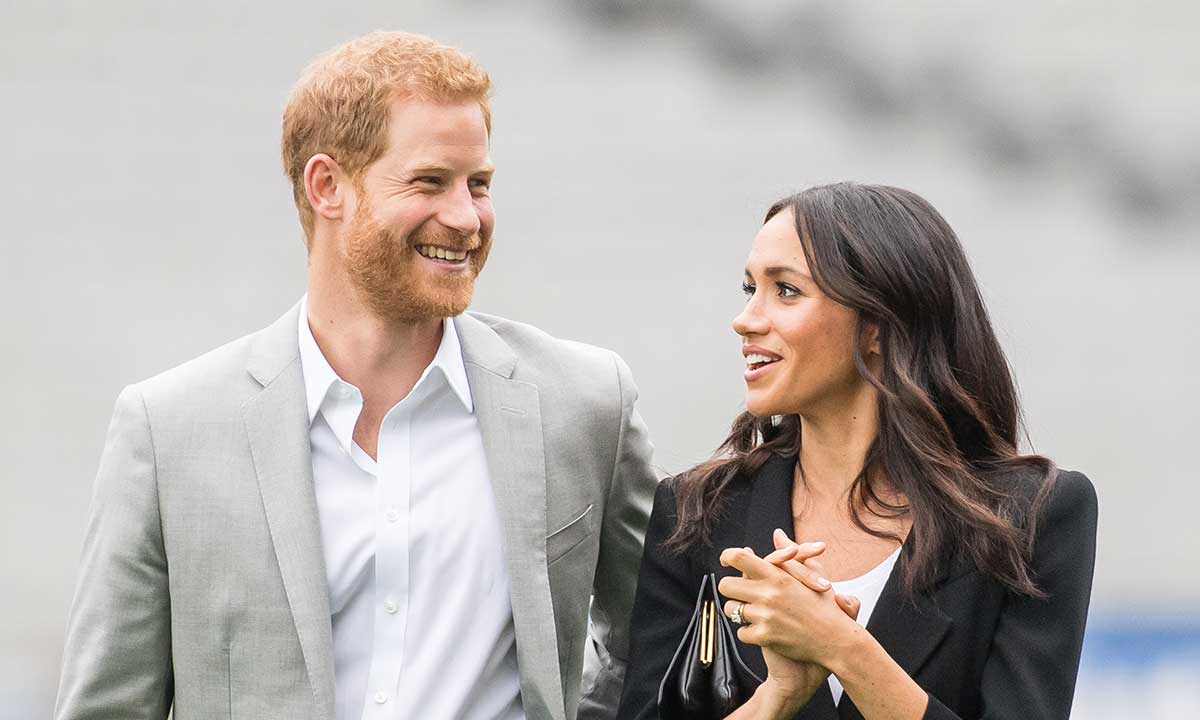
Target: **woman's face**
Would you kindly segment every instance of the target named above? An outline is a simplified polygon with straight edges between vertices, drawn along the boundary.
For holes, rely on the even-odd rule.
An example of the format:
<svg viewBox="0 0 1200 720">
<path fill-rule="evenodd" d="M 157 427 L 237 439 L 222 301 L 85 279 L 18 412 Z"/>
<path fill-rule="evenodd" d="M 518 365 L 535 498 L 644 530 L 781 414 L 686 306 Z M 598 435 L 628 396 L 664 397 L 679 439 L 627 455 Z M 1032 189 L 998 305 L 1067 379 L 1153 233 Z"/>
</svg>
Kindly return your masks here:
<svg viewBox="0 0 1200 720">
<path fill-rule="evenodd" d="M 793 212 L 789 208 L 774 215 L 756 235 L 746 266 L 744 286 L 748 302 L 733 322 L 733 329 L 741 336 L 746 360 L 747 409 L 756 416 L 787 414 L 812 415 L 826 408 L 846 407 L 853 395 L 861 391 L 866 383 L 856 369 L 853 358 L 856 312 L 824 295 L 813 280 L 796 230 Z"/>
</svg>

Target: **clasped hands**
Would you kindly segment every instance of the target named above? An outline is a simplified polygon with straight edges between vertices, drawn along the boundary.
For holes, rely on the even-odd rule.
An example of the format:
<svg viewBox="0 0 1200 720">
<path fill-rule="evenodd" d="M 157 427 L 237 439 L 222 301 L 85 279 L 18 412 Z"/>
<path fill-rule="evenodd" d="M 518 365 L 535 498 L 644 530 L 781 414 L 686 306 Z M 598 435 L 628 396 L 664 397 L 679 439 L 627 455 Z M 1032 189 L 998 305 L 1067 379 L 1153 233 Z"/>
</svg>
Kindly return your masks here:
<svg viewBox="0 0 1200 720">
<path fill-rule="evenodd" d="M 725 615 L 732 617 L 739 604 L 742 623 L 736 632 L 742 642 L 761 646 L 769 675 L 759 691 L 773 694 L 791 712 L 799 710 L 828 677 L 833 658 L 848 645 L 852 633 L 859 629 L 855 622 L 861 605 L 856 597 L 831 593 L 832 585 L 824 578 L 819 556 L 826 550 L 823 542 L 793 543 L 782 530 L 775 529 L 773 538 L 776 550 L 761 559 L 749 548 L 728 548 L 720 554 L 720 564 L 740 570 L 743 577 L 725 577 L 717 588 L 728 599 L 724 608 Z"/>
</svg>

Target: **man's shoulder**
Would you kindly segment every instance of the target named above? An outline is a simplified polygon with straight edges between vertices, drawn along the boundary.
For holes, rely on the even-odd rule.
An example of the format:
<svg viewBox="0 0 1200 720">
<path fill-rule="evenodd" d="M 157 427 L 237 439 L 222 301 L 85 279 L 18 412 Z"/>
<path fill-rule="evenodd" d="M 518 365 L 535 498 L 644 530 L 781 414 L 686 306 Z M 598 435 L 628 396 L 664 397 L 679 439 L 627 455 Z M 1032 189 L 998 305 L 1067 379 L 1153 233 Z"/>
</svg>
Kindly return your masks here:
<svg viewBox="0 0 1200 720">
<path fill-rule="evenodd" d="M 260 330 L 228 342 L 201 355 L 134 384 L 134 388 L 145 400 L 149 406 L 165 409 L 174 408 L 195 410 L 201 407 L 244 401 L 248 391 L 260 387 L 246 369 L 257 338 L 265 331 Z"/>
<path fill-rule="evenodd" d="M 614 364 L 620 360 L 615 352 L 592 344 L 557 337 L 533 325 L 490 314 L 471 311 L 466 315 L 484 324 L 497 334 L 520 358 L 536 366 L 551 363 L 556 365 L 563 363 L 592 372 L 602 371 L 610 374 L 614 372 Z"/>
</svg>

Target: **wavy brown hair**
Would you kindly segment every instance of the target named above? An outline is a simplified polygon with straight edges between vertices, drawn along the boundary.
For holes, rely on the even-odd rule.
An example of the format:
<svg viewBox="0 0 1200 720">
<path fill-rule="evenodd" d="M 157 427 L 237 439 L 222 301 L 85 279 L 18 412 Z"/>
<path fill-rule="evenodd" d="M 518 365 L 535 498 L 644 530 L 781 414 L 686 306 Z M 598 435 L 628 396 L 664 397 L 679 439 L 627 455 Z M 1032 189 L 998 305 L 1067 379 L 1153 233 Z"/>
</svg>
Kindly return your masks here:
<svg viewBox="0 0 1200 720">
<path fill-rule="evenodd" d="M 767 212 L 766 220 L 790 208 L 813 280 L 828 297 L 856 311 L 859 341 L 870 324 L 877 327 L 883 367 L 877 376 L 870 372 L 856 342 L 853 357 L 859 374 L 878 390 L 879 430 L 851 487 L 847 501 L 854 524 L 869 534 L 901 541 L 896 535 L 871 527 L 869 517 L 911 517 L 912 527 L 904 545 L 901 583 L 907 596 L 930 585 L 948 562 L 961 555 L 1013 592 L 1042 598 L 1029 567 L 1037 513 L 1049 490 L 1054 465 L 1042 456 L 1021 454 L 1017 447 L 1022 415 L 1010 368 L 997 340 L 965 253 L 952 229 L 929 203 L 911 191 L 885 186 L 842 183 L 812 188 L 777 201 Z M 730 487 L 738 478 L 753 478 L 772 456 L 799 457 L 802 420 L 791 414 L 775 422 L 743 412 L 713 458 L 676 478 L 677 525 L 666 546 L 677 553 L 708 541 Z M 901 492 L 907 505 L 888 503 L 886 488 Z"/>
</svg>

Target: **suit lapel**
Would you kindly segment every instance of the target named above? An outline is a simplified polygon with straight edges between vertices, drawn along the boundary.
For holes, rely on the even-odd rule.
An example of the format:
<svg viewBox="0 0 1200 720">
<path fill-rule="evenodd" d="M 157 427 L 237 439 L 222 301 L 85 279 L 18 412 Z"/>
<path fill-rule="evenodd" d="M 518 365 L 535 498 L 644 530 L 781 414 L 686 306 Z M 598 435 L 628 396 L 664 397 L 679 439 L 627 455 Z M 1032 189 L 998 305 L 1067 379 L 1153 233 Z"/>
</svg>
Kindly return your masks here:
<svg viewBox="0 0 1200 720">
<path fill-rule="evenodd" d="M 522 698 L 526 715 L 563 718 L 565 710 L 558 656 L 557 637 L 546 557 L 546 474 L 538 389 L 534 384 L 512 379 L 517 357 L 493 329 L 468 314 L 455 319 L 503 531 L 521 680 Z"/>
<path fill-rule="evenodd" d="M 747 507 L 743 544 L 752 548 L 760 558 L 774 551 L 773 531 L 777 528 L 783 529 L 790 537 L 793 533 L 793 521 L 791 509 L 791 495 L 794 473 L 795 457 L 775 457 L 767 461 L 751 484 L 749 503 Z M 823 683 L 794 720 L 836 720 L 837 712 L 828 683 Z M 741 645 L 748 665 L 762 676 L 766 677 L 766 668 L 759 649 L 755 647 L 753 652 L 747 652 L 749 646 Z"/>
<path fill-rule="evenodd" d="M 791 509 L 791 499 L 795 458 L 775 456 L 766 462 L 752 483 L 750 500 L 748 505 L 743 543 L 752 548 L 760 558 L 774 551 L 773 531 L 777 528 L 783 529 L 790 538 L 793 534 L 793 519 Z"/>
<path fill-rule="evenodd" d="M 866 627 L 888 654 L 911 677 L 915 677 L 934 652 L 949 630 L 953 621 L 936 606 L 937 587 L 945 582 L 945 574 L 936 581 L 933 590 L 918 593 L 911 601 L 902 598 L 899 578 L 907 559 L 904 549 L 883 589 Z M 850 698 L 844 695 L 838 707 L 839 717 L 845 720 L 862 720 L 863 716 Z"/>
<path fill-rule="evenodd" d="M 243 418 L 272 541 L 314 696 L 316 717 L 334 717 L 334 671 L 332 661 L 332 634 L 327 582 L 312 473 L 310 440 L 303 377 L 298 354 L 297 334 L 299 305 L 261 333 L 252 351 L 247 370 L 265 387 L 243 407 Z"/>
<path fill-rule="evenodd" d="M 949 630 L 952 620 L 937 607 L 935 600 L 936 586 L 944 582 L 944 577 L 936 582 L 934 590 L 918 593 L 912 600 L 902 598 L 899 578 L 908 561 L 905 547 L 890 575 L 868 622 L 867 629 L 889 654 L 909 675 L 914 677 L 928 659 Z"/>
</svg>

